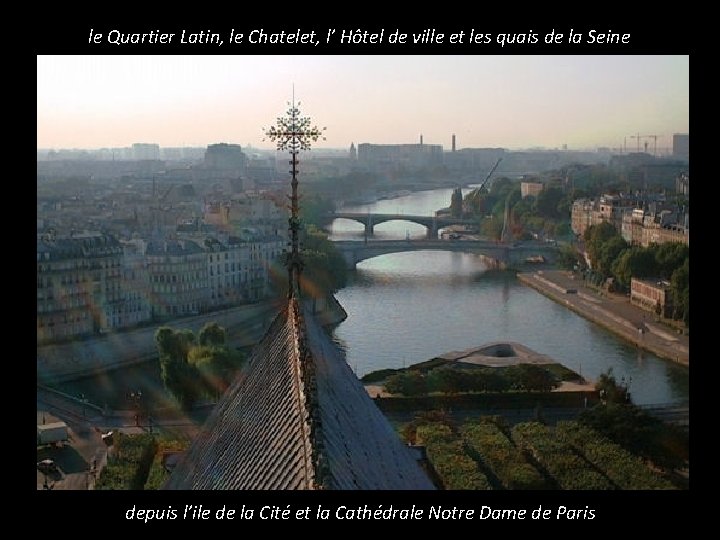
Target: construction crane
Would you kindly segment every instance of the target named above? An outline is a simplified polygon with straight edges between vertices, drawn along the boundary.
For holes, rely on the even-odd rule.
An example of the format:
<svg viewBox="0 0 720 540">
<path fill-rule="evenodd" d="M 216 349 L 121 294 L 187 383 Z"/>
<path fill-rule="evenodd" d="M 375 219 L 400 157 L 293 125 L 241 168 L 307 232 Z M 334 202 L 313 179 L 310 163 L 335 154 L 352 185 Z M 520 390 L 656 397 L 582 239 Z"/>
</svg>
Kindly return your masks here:
<svg viewBox="0 0 720 540">
<path fill-rule="evenodd" d="M 476 189 L 478 192 L 483 188 L 502 160 L 501 156 L 495 163 L 485 178 Z"/>
<path fill-rule="evenodd" d="M 642 139 L 650 139 L 650 138 L 654 139 L 654 151 L 653 155 L 657 156 L 657 143 L 658 135 L 641 135 L 638 133 L 629 137 L 629 138 L 637 140 L 637 152 L 640 153 L 640 144 Z M 645 153 L 647 153 L 648 147 L 648 141 L 644 141 L 644 147 Z"/>
<path fill-rule="evenodd" d="M 657 140 L 659 136 L 657 135 L 645 135 L 644 138 L 652 138 L 654 141 L 654 148 L 653 155 L 657 157 Z M 645 149 L 647 153 L 647 140 L 645 143 Z"/>
</svg>

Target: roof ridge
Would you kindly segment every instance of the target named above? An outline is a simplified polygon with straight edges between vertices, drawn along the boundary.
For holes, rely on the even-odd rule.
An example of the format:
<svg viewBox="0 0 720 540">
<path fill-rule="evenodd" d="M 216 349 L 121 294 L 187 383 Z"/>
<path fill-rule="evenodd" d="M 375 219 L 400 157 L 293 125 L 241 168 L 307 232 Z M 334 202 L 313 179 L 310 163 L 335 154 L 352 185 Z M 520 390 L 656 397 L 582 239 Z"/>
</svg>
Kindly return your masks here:
<svg viewBox="0 0 720 540">
<path fill-rule="evenodd" d="M 304 404 L 307 416 L 309 431 L 307 437 L 310 444 L 310 457 L 313 474 L 313 489 L 326 489 L 331 488 L 331 476 L 329 472 L 328 462 L 324 446 L 323 429 L 317 389 L 314 359 L 307 343 L 307 334 L 304 318 L 298 301 L 294 296 L 290 301 L 290 307 L 293 318 L 293 325 L 296 332 L 296 340 L 298 348 L 298 366 L 304 399 Z"/>
</svg>

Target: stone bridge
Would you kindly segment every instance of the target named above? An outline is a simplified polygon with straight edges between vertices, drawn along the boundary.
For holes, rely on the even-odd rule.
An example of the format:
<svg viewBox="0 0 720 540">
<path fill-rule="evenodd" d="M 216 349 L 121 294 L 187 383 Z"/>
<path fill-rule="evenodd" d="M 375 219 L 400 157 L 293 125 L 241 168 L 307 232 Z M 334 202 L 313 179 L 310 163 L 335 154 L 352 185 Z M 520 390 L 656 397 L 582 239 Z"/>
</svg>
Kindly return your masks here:
<svg viewBox="0 0 720 540">
<path fill-rule="evenodd" d="M 437 239 L 439 230 L 447 226 L 460 224 L 467 225 L 477 225 L 477 221 L 449 216 L 427 216 L 403 214 L 356 213 L 339 212 L 335 212 L 327 216 L 331 219 L 347 219 L 359 222 L 365 226 L 365 234 L 372 235 L 374 231 L 374 226 L 389 221 L 401 220 L 419 224 L 427 227 L 427 239 Z"/>
<path fill-rule="evenodd" d="M 490 267 L 502 269 L 520 266 L 525 264 L 528 257 L 541 256 L 549 263 L 555 263 L 557 247 L 538 242 L 524 242 L 511 245 L 484 240 L 429 240 L 380 240 L 358 241 L 333 241 L 334 245 L 343 255 L 348 269 L 354 270 L 359 262 L 381 255 L 393 253 L 427 250 L 463 252 L 483 255 Z"/>
</svg>

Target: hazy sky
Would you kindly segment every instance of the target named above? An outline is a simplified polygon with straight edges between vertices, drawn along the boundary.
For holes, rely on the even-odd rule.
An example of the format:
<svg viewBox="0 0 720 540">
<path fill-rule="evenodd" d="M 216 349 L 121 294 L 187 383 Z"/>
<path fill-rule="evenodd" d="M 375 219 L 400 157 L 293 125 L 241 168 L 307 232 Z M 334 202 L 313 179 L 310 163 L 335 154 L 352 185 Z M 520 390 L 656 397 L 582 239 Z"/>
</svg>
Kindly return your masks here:
<svg viewBox="0 0 720 540">
<path fill-rule="evenodd" d="M 327 126 L 326 141 L 315 146 L 348 147 L 351 142 L 394 143 L 417 142 L 423 133 L 425 143 L 436 143 L 450 149 L 452 133 L 457 134 L 457 147 L 559 147 L 566 143 L 569 148 L 620 147 L 626 135 L 628 147 L 636 146 L 632 134 L 659 135 L 658 148 L 671 146 L 672 133 L 689 131 L 689 56 L 38 56 L 37 148 L 81 148 L 126 147 L 135 142 L 157 143 L 163 146 L 203 146 L 220 141 L 269 148 L 272 144 L 262 141 L 262 127 L 270 127 L 292 96 L 292 84 L 302 109 L 319 127 Z"/>
</svg>

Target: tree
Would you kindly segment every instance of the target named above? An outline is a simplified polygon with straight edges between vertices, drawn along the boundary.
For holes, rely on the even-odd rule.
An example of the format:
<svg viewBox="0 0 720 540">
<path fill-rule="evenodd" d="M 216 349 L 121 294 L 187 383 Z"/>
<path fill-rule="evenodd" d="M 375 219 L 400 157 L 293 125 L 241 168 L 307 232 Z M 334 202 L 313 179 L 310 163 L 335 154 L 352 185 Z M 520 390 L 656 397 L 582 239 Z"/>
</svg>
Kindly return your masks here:
<svg viewBox="0 0 720 540">
<path fill-rule="evenodd" d="M 489 213 L 497 201 L 495 197 L 491 196 L 485 188 L 477 188 L 469 192 L 465 197 L 465 205 L 475 216 L 480 217 L 484 216 Z"/>
<path fill-rule="evenodd" d="M 502 233 L 503 223 L 502 219 L 493 216 L 489 218 L 482 219 L 480 225 L 480 231 L 482 235 L 493 240 L 499 241 Z"/>
<path fill-rule="evenodd" d="M 190 409 L 198 399 L 201 389 L 198 385 L 198 379 L 197 374 L 193 366 L 189 365 L 185 359 L 175 359 L 165 356 L 160 356 L 161 374 L 161 378 L 165 386 L 176 398 L 184 410 Z"/>
<path fill-rule="evenodd" d="M 228 387 L 235 369 L 239 366 L 243 355 L 224 346 L 199 346 L 191 349 L 188 358 L 188 363 L 195 368 L 201 387 L 202 393 L 218 398 Z"/>
<path fill-rule="evenodd" d="M 466 391 L 470 389 L 469 378 L 463 371 L 450 366 L 446 366 L 435 369 L 431 371 L 427 378 L 427 386 L 430 391 L 435 391 L 444 393 L 453 394 Z"/>
<path fill-rule="evenodd" d="M 549 392 L 559 385 L 553 374 L 543 367 L 531 364 L 521 364 L 517 366 L 518 379 L 521 389 L 530 392 Z"/>
<path fill-rule="evenodd" d="M 586 266 L 581 255 L 576 249 L 576 248 L 570 245 L 562 245 L 559 249 L 557 257 L 557 263 L 560 267 L 571 270 L 576 267 L 580 268 Z"/>
<path fill-rule="evenodd" d="M 655 258 L 657 262 L 658 272 L 658 276 L 666 279 L 670 279 L 674 272 L 683 265 L 685 261 L 689 259 L 689 247 L 683 243 L 675 242 L 666 242 L 655 247 Z"/>
<path fill-rule="evenodd" d="M 161 361 L 164 357 L 170 361 L 178 361 L 185 358 L 185 352 L 181 341 L 172 328 L 164 326 L 157 329 L 155 333 L 155 341 Z"/>
<path fill-rule="evenodd" d="M 599 432 L 629 451 L 652 461 L 655 465 L 668 469 L 673 469 L 685 466 L 689 456 L 689 446 L 688 435 L 675 426 L 665 424 L 634 405 L 614 403 L 609 402 L 607 406 L 599 405 L 582 412 L 578 419 L 580 423 Z"/>
<path fill-rule="evenodd" d="M 533 215 L 533 204 L 529 197 L 527 198 L 518 200 L 512 207 L 513 221 L 520 222 L 525 220 Z"/>
<path fill-rule="evenodd" d="M 206 323 L 200 330 L 198 334 L 198 345 L 203 346 L 210 345 L 221 346 L 225 344 L 226 336 L 225 328 L 220 327 L 215 321 L 210 323 Z"/>
<path fill-rule="evenodd" d="M 195 336 L 190 329 L 177 330 L 167 327 L 160 327 L 154 335 L 158 352 L 161 371 L 161 378 L 167 390 L 174 395 L 183 409 L 189 410 L 202 395 L 217 397 L 227 388 L 235 368 L 239 367 L 244 357 L 239 352 L 231 350 L 225 343 L 225 330 L 215 323 L 208 323 L 200 331 L 200 344 L 196 344 Z"/>
<path fill-rule="evenodd" d="M 585 230 L 584 237 L 586 248 L 594 265 L 599 258 L 602 245 L 611 238 L 618 235 L 614 227 L 610 223 L 604 222 L 599 224 L 590 226 Z"/>
<path fill-rule="evenodd" d="M 320 227 L 328 222 L 328 215 L 335 211 L 335 204 L 332 199 L 323 197 L 319 194 L 315 193 L 316 194 L 303 196 L 300 208 L 300 217 L 303 223 L 307 225 L 311 224 Z"/>
<path fill-rule="evenodd" d="M 508 193 L 513 189 L 514 185 L 512 180 L 506 177 L 502 177 L 495 180 L 492 184 L 490 188 L 490 194 L 498 199 L 504 200 Z"/>
<path fill-rule="evenodd" d="M 602 223 L 590 226 L 585 230 L 584 239 L 587 244 L 600 244 L 610 239 L 618 234 L 613 225 L 607 222 L 602 222 Z"/>
<path fill-rule="evenodd" d="M 657 276 L 658 274 L 656 259 L 652 249 L 635 246 L 626 249 L 619 255 L 612 265 L 612 273 L 623 288 L 629 289 L 632 277 L 640 278 Z"/>
<path fill-rule="evenodd" d="M 384 386 L 387 392 L 394 394 L 401 394 L 409 397 L 426 395 L 428 391 L 428 387 L 426 379 L 419 371 L 413 370 L 409 370 L 389 377 Z"/>
<path fill-rule="evenodd" d="M 601 246 L 597 263 L 597 270 L 607 277 L 612 275 L 612 269 L 613 265 L 622 252 L 627 249 L 627 243 L 621 236 L 614 236 L 607 241 Z M 593 262 L 596 262 L 594 258 Z"/>
<path fill-rule="evenodd" d="M 564 216 L 560 214 L 558 208 L 564 196 L 562 191 L 556 187 L 550 187 L 542 190 L 538 195 L 535 201 L 535 210 L 540 216 L 551 219 L 557 219 Z"/>
<path fill-rule="evenodd" d="M 686 258 L 682 266 L 676 269 L 673 273 L 671 279 L 671 291 L 674 308 L 674 318 L 681 319 L 689 326 L 689 258 Z"/>
<path fill-rule="evenodd" d="M 462 191 L 459 187 L 452 191 L 450 209 L 452 217 L 461 217 L 463 213 L 463 200 Z"/>
<path fill-rule="evenodd" d="M 311 225 L 307 229 L 303 241 L 303 257 L 304 267 L 302 276 L 304 291 L 314 297 L 319 297 L 334 293 L 340 288 L 344 286 L 347 280 L 347 270 L 345 261 L 342 255 L 324 233 Z"/>
<path fill-rule="evenodd" d="M 599 393 L 604 402 L 609 403 L 626 403 L 627 399 L 627 389 L 619 384 L 618 384 L 613 372 L 613 368 L 611 367 L 606 372 L 601 374 L 595 384 L 595 388 Z"/>
<path fill-rule="evenodd" d="M 561 222 L 556 225 L 555 234 L 556 238 L 562 238 L 573 237 L 573 234 L 571 226 L 569 222 Z"/>
</svg>

